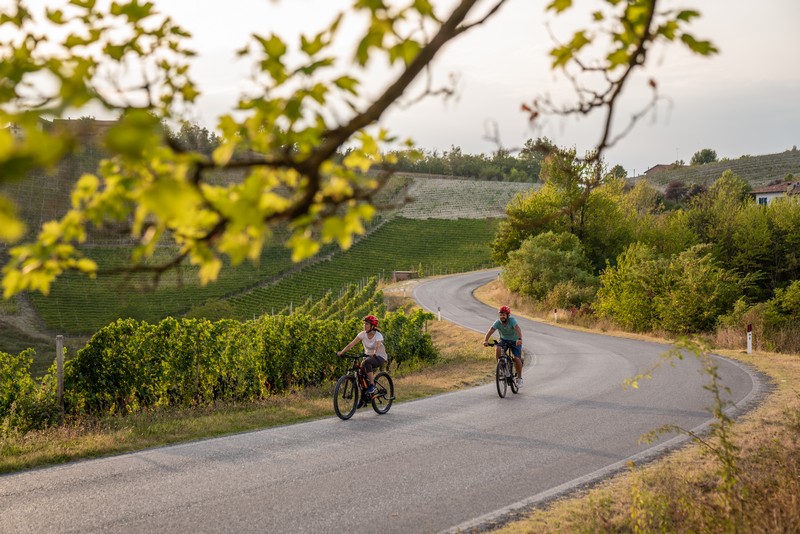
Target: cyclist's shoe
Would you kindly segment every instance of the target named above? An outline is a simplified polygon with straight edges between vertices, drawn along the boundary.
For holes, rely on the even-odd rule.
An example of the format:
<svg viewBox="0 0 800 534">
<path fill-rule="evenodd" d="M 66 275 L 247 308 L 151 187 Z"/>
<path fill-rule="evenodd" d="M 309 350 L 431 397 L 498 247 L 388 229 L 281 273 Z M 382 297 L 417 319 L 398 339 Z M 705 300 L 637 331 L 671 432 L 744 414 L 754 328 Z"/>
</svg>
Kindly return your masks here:
<svg viewBox="0 0 800 534">
<path fill-rule="evenodd" d="M 359 409 L 367 405 L 367 403 L 364 397 L 362 396 L 360 396 L 358 404 L 357 409 Z"/>
<path fill-rule="evenodd" d="M 523 381 L 522 377 L 518 377 L 516 380 L 516 384 L 517 388 L 521 388 L 523 385 Z"/>
<path fill-rule="evenodd" d="M 377 387 L 373 384 L 365 391 L 367 398 L 371 399 L 377 392 Z"/>
</svg>

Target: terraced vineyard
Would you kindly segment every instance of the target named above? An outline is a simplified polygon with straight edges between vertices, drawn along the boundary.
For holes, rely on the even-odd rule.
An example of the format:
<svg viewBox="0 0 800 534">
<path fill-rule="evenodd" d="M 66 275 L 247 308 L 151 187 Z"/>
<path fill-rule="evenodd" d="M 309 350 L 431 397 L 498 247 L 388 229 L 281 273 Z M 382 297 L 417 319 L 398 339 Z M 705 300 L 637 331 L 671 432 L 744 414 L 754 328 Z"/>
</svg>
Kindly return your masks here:
<svg viewBox="0 0 800 534">
<path fill-rule="evenodd" d="M 782 153 L 757 156 L 747 156 L 734 160 L 691 166 L 687 166 L 660 172 L 648 177 L 648 181 L 662 189 L 669 183 L 676 180 L 682 181 L 688 184 L 701 184 L 709 186 L 721 176 L 723 172 L 729 169 L 751 184 L 755 188 L 763 186 L 775 180 L 784 178 L 788 174 L 792 174 L 795 178 L 800 177 L 800 150 L 793 149 Z"/>
<path fill-rule="evenodd" d="M 475 181 L 471 180 L 435 178 L 418 178 L 413 180 L 407 192 L 410 200 L 398 213 L 405 218 L 424 219 L 431 218 L 442 219 L 465 218 L 472 219 L 501 218 L 505 216 L 505 208 L 517 193 L 540 187 L 541 184 Z"/>
<path fill-rule="evenodd" d="M 419 220 L 397 217 L 382 226 L 368 237 L 358 242 L 349 250 L 335 254 L 331 259 L 312 265 L 289 277 L 230 298 L 235 318 L 250 319 L 254 316 L 281 312 L 288 306 L 300 305 L 310 297 L 321 298 L 327 291 L 336 292 L 349 283 L 366 280 L 370 277 L 390 278 L 393 271 L 421 271 L 425 276 L 468 271 L 491 265 L 491 244 L 499 219 L 435 219 Z"/>
<path fill-rule="evenodd" d="M 36 293 L 30 294 L 30 300 L 49 329 L 56 332 L 74 334 L 90 333 L 119 318 L 132 318 L 155 323 L 167 316 L 181 316 L 191 308 L 213 299 L 219 299 L 254 286 L 263 281 L 280 275 L 293 268 L 289 250 L 277 245 L 266 248 L 258 264 L 245 262 L 233 269 L 225 265 L 217 282 L 204 287 L 199 284 L 196 267 L 188 267 L 166 273 L 159 281 L 157 287 L 152 287 L 152 277 L 142 274 L 130 276 L 100 277 L 94 280 L 74 273 L 67 273 L 54 284 L 49 297 Z M 119 247 L 94 247 L 88 252 L 102 266 L 118 265 L 124 259 L 126 250 Z M 160 255 L 165 255 L 169 251 L 165 250 Z"/>
</svg>

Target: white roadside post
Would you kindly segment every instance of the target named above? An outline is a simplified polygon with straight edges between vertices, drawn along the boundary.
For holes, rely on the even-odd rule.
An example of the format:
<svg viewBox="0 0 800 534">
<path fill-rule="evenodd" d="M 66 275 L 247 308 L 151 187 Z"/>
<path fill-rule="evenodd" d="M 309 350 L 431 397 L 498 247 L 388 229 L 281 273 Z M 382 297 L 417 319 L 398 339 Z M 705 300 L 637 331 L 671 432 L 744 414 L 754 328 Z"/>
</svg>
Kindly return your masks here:
<svg viewBox="0 0 800 534">
<path fill-rule="evenodd" d="M 748 323 L 747 328 L 747 354 L 751 354 L 752 352 L 752 325 Z"/>
</svg>

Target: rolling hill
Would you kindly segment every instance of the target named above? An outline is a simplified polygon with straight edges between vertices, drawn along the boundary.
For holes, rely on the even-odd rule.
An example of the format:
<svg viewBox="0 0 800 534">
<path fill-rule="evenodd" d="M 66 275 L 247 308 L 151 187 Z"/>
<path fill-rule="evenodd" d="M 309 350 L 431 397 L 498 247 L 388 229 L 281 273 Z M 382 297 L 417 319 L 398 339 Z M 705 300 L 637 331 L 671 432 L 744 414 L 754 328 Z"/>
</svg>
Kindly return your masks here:
<svg viewBox="0 0 800 534">
<path fill-rule="evenodd" d="M 683 166 L 659 172 L 647 177 L 649 182 L 663 190 L 670 182 L 679 180 L 689 184 L 697 184 L 709 186 L 727 170 L 730 170 L 751 184 L 753 188 L 764 186 L 775 180 L 784 179 L 789 173 L 795 177 L 800 177 L 800 150 L 795 149 L 776 154 L 753 156 L 743 156 L 737 159 L 692 166 Z"/>
</svg>

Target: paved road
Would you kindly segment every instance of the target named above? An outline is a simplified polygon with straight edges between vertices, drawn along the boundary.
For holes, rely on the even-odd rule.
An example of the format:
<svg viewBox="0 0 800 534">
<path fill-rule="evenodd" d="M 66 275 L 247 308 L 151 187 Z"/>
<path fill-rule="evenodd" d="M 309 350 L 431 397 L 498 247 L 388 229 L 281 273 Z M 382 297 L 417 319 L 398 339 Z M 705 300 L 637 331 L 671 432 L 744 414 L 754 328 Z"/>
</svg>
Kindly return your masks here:
<svg viewBox="0 0 800 534">
<path fill-rule="evenodd" d="M 707 423 L 709 399 L 693 359 L 659 374 L 636 390 L 622 390 L 620 383 L 653 362 L 665 348 L 656 344 L 573 332 L 523 320 L 522 327 L 528 350 L 533 349 L 522 392 L 500 400 L 492 384 L 417 401 L 397 404 L 383 417 L 366 408 L 345 423 L 335 417 L 294 425 L 4 476 L 0 476 L 0 532 L 343 532 L 434 532 L 469 528 L 501 519 L 507 514 L 619 469 L 630 458 L 645 458 L 654 451 L 636 443 L 639 435 L 668 422 L 695 429 Z M 415 297 L 426 307 L 468 327 L 485 331 L 495 312 L 471 299 L 471 291 L 497 274 L 489 271 L 427 282 L 415 289 Z M 720 359 L 721 373 L 734 401 L 741 406 L 754 397 L 761 386 L 743 367 Z"/>
</svg>

